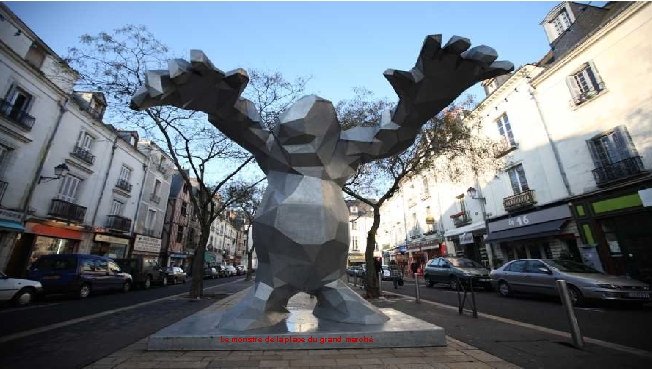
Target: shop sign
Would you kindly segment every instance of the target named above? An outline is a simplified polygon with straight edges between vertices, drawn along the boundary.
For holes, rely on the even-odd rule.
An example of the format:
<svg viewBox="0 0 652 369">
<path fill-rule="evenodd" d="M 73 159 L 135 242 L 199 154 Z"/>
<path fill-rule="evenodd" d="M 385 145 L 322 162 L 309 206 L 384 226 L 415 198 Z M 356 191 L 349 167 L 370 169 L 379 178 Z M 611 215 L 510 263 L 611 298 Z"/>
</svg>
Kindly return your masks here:
<svg viewBox="0 0 652 369">
<path fill-rule="evenodd" d="M 5 220 L 9 220 L 18 222 L 22 222 L 22 213 L 12 211 L 4 209 L 0 209 L 0 219 Z"/>
<path fill-rule="evenodd" d="M 151 237 L 142 235 L 136 235 L 134 242 L 134 251 L 140 251 L 156 253 L 160 252 L 161 246 L 161 239 Z"/>
<path fill-rule="evenodd" d="M 489 233 L 510 229 L 528 226 L 549 221 L 568 218 L 571 217 L 570 209 L 568 205 L 564 204 L 559 206 L 516 216 L 488 223 L 488 229 Z"/>
<path fill-rule="evenodd" d="M 472 232 L 468 232 L 461 234 L 459 237 L 460 244 L 472 244 L 474 241 Z"/>
<path fill-rule="evenodd" d="M 96 234 L 94 240 L 97 242 L 104 242 L 108 243 L 117 244 L 128 245 L 129 243 L 129 239 L 121 238 L 108 235 L 98 234 Z"/>
</svg>

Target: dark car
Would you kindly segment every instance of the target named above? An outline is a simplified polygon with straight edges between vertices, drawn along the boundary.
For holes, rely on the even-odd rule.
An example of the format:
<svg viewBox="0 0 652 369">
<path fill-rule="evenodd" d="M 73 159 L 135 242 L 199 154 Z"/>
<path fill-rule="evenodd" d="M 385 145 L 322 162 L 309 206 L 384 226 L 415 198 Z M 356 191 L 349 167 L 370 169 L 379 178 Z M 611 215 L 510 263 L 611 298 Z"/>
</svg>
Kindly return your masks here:
<svg viewBox="0 0 652 369">
<path fill-rule="evenodd" d="M 242 275 L 246 274 L 246 267 L 242 265 L 237 265 L 236 267 L 236 271 L 237 271 L 236 275 Z"/>
<path fill-rule="evenodd" d="M 187 274 L 179 267 L 167 267 L 166 272 L 168 283 L 176 284 L 177 283 L 186 283 Z"/>
<path fill-rule="evenodd" d="M 123 272 L 129 273 L 132 276 L 134 283 L 139 285 L 146 289 L 150 288 L 152 284 L 158 284 L 163 286 L 167 285 L 167 281 L 165 269 L 160 266 L 156 258 L 141 256 L 137 256 L 129 259 L 115 259 L 115 262 L 119 265 Z"/>
<path fill-rule="evenodd" d="M 359 276 L 362 274 L 363 268 L 362 266 L 358 265 L 353 265 L 355 266 L 350 266 L 346 271 L 349 276 Z"/>
<path fill-rule="evenodd" d="M 106 257 L 82 254 L 51 254 L 41 256 L 33 263 L 28 271 L 28 278 L 41 282 L 45 294 L 54 293 L 73 293 L 80 298 L 87 298 L 93 291 L 120 290 L 127 292 L 131 289 L 133 282 L 131 275 L 123 272 L 115 261 Z"/>
<path fill-rule="evenodd" d="M 204 268 L 204 272 L 203 275 L 204 279 L 215 279 L 221 277 L 219 271 L 219 266 L 217 267 L 208 267 L 208 266 Z"/>
<path fill-rule="evenodd" d="M 440 257 L 431 260 L 427 263 L 424 273 L 424 279 L 427 285 L 431 287 L 436 283 L 441 283 L 448 284 L 451 289 L 457 290 L 460 282 L 466 285 L 480 286 L 487 290 L 492 289 L 491 280 L 489 276 L 489 269 L 477 262 L 467 258 L 449 257 Z"/>
</svg>

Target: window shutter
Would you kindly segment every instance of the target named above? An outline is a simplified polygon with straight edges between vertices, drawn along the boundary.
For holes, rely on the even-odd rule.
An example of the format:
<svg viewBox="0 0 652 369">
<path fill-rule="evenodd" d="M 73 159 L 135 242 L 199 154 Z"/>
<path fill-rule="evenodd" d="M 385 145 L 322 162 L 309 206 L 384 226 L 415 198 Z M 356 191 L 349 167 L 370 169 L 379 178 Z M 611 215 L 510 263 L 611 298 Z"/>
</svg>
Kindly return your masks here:
<svg viewBox="0 0 652 369">
<path fill-rule="evenodd" d="M 571 75 L 566 77 L 566 82 L 568 86 L 574 103 L 577 104 L 579 101 L 579 96 L 581 95 L 581 91 L 575 79 L 575 75 Z"/>
<path fill-rule="evenodd" d="M 596 90 L 600 91 L 604 89 L 604 83 L 600 76 L 597 69 L 592 61 L 590 61 L 587 63 L 592 73 L 591 73 L 594 78 L 595 78 L 595 82 L 597 83 Z"/>
<path fill-rule="evenodd" d="M 621 125 L 614 128 L 614 133 L 618 138 L 618 143 L 623 145 L 619 145 L 619 150 L 622 150 L 624 157 L 633 157 L 638 156 L 638 152 L 628 131 L 625 125 Z"/>
<path fill-rule="evenodd" d="M 593 161 L 595 166 L 598 167 L 602 167 L 603 165 L 602 161 L 598 152 L 597 144 L 598 144 L 595 139 L 591 139 L 593 140 L 587 140 L 586 142 L 589 149 L 589 152 Z"/>
</svg>

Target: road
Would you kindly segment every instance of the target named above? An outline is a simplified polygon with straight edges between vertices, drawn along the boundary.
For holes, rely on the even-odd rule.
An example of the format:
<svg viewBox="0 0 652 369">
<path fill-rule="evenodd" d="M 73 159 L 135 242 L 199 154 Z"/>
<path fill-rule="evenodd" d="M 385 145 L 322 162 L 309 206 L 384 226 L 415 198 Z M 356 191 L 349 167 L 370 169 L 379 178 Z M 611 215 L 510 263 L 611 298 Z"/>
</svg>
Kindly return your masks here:
<svg viewBox="0 0 652 369">
<path fill-rule="evenodd" d="M 639 306 L 628 304 L 602 303 L 598 302 L 585 307 L 575 308 L 577 319 L 584 336 L 631 347 L 643 349 L 652 352 L 652 340 L 649 340 L 649 331 L 652 326 L 652 303 Z M 524 295 L 507 298 L 500 296 L 495 292 L 484 291 L 480 290 L 475 295 L 478 312 L 566 332 L 568 332 L 568 321 L 560 301 L 555 298 L 532 295 Z M 458 303 L 457 293 L 442 285 L 436 285 L 431 288 L 424 286 L 421 279 L 420 290 L 420 298 L 439 303 L 457 307 Z M 411 296 L 415 296 L 415 286 L 413 281 L 406 280 L 405 285 L 395 290 L 391 282 L 383 281 L 383 290 Z M 470 307 L 470 296 L 466 306 Z"/>
<path fill-rule="evenodd" d="M 40 368 L 59 369 L 80 368 L 133 343 L 183 318 L 208 306 L 216 301 L 249 286 L 251 282 L 244 282 L 242 276 L 205 281 L 205 293 L 209 298 L 198 300 L 190 300 L 180 294 L 187 295 L 190 284 L 180 284 L 171 286 L 132 291 L 126 294 L 118 293 L 109 293 L 90 297 L 84 300 L 78 300 L 62 296 L 53 296 L 26 308 L 18 308 L 6 307 L 0 308 L 0 368 Z"/>
</svg>

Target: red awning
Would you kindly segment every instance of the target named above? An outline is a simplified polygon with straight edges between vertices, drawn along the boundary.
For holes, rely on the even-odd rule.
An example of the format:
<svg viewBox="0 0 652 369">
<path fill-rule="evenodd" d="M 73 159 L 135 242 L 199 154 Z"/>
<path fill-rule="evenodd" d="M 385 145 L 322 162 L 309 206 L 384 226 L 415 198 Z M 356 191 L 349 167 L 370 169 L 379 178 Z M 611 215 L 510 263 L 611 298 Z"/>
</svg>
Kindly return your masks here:
<svg viewBox="0 0 652 369">
<path fill-rule="evenodd" d="M 71 239 L 82 240 L 82 232 L 75 230 L 65 228 L 57 227 L 50 226 L 36 223 L 27 223 L 25 227 L 25 233 L 33 233 L 39 235 L 67 239 Z"/>
</svg>

